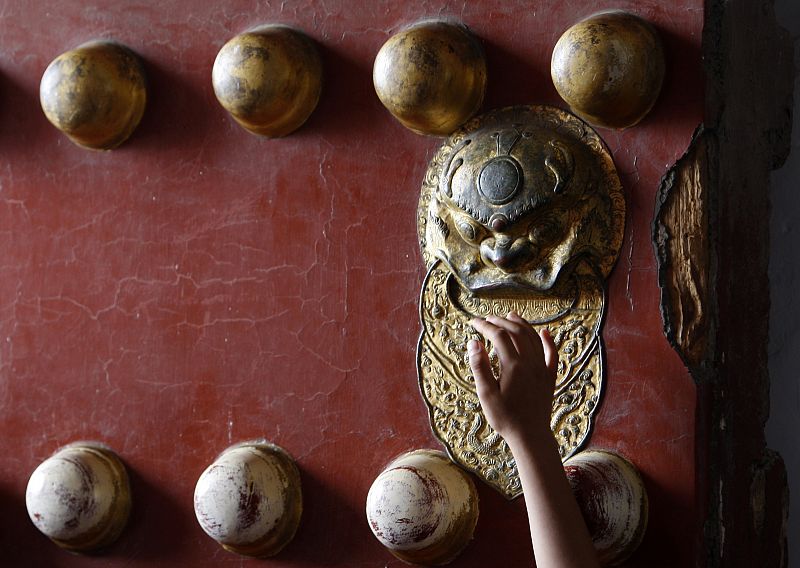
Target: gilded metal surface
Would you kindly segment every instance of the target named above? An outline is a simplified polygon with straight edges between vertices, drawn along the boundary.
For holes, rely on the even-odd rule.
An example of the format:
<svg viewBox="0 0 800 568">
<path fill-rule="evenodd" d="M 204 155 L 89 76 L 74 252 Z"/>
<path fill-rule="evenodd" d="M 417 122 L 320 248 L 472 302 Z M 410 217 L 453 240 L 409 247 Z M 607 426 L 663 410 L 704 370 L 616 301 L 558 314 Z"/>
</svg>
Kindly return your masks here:
<svg viewBox="0 0 800 568">
<path fill-rule="evenodd" d="M 421 294 L 420 311 L 423 328 L 418 347 L 418 371 L 422 395 L 429 409 L 432 428 L 454 460 L 475 473 L 510 499 L 522 492 L 514 460 L 504 440 L 488 426 L 480 408 L 465 352 L 468 339 L 482 339 L 468 323 L 472 317 L 516 311 L 537 329 L 549 328 L 560 354 L 551 423 L 563 459 L 569 457 L 586 439 L 602 388 L 602 361 L 601 330 L 605 304 L 604 281 L 614 264 L 622 242 L 625 212 L 621 186 L 611 158 L 594 131 L 569 113 L 550 107 L 535 106 L 502 108 L 472 120 L 443 144 L 430 164 L 421 191 L 418 213 L 419 240 L 428 271 Z M 497 372 L 497 360 L 491 345 L 487 345 Z"/>
<path fill-rule="evenodd" d="M 483 100 L 487 76 L 485 56 L 480 43 L 464 26 L 440 21 L 428 21 L 419 23 L 391 37 L 382 47 L 376 57 L 373 70 L 373 81 L 377 95 L 386 108 L 406 127 L 418 133 L 443 136 L 451 133 L 477 112 Z"/>
<path fill-rule="evenodd" d="M 69 137 L 75 143 L 86 148 L 107 150 L 117 147 L 129 137 L 140 122 L 146 103 L 146 82 L 143 67 L 137 55 L 125 46 L 106 41 L 92 41 L 62 54 L 52 61 L 45 71 L 40 84 L 40 100 L 43 111 L 50 122 Z"/>
<path fill-rule="evenodd" d="M 253 133 L 269 137 L 280 137 L 289 134 L 305 123 L 317 105 L 322 87 L 322 63 L 314 42 L 301 32 L 282 25 L 266 25 L 236 36 L 226 43 L 219 51 L 212 70 L 212 83 L 217 99 L 241 126 Z"/>
<path fill-rule="evenodd" d="M 551 76 L 557 91 L 576 114 L 593 124 L 614 128 L 625 128 L 636 124 L 648 113 L 657 100 L 662 85 L 665 69 L 663 48 L 655 28 L 646 21 L 632 14 L 620 11 L 611 11 L 594 15 L 572 26 L 559 39 L 554 49 L 551 62 Z"/>
<path fill-rule="evenodd" d="M 656 208 L 653 225 L 653 240 L 658 266 L 658 280 L 661 291 L 661 311 L 666 337 L 690 369 L 699 369 L 708 359 L 713 324 L 710 288 L 711 284 L 710 205 L 710 133 L 701 130 L 696 135 L 687 151 L 673 166 L 662 179 L 656 201 Z"/>
</svg>

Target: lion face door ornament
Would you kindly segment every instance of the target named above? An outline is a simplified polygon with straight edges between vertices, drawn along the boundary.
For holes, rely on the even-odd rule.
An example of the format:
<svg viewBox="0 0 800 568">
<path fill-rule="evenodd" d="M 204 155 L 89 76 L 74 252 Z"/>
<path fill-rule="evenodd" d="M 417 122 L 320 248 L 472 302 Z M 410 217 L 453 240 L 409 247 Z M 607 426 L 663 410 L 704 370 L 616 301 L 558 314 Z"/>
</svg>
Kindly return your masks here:
<svg viewBox="0 0 800 568">
<path fill-rule="evenodd" d="M 468 363 L 466 346 L 468 339 L 482 339 L 469 323 L 472 318 L 515 311 L 539 330 L 549 328 L 559 351 L 559 362 L 550 423 L 564 460 L 576 452 L 588 436 L 602 388 L 603 358 L 601 335 L 605 304 L 605 281 L 615 263 L 623 238 L 625 207 L 621 186 L 611 157 L 598 135 L 586 124 L 568 112 L 545 106 L 518 106 L 493 111 L 469 122 L 442 145 L 429 165 L 422 187 L 418 211 L 418 234 L 427 272 L 420 298 L 422 329 L 417 356 L 420 389 L 429 411 L 432 429 L 455 461 L 476 474 L 510 499 L 522 493 L 514 458 L 504 440 L 490 428 L 482 413 Z M 499 366 L 492 346 L 486 343 L 496 372 Z"/>
</svg>

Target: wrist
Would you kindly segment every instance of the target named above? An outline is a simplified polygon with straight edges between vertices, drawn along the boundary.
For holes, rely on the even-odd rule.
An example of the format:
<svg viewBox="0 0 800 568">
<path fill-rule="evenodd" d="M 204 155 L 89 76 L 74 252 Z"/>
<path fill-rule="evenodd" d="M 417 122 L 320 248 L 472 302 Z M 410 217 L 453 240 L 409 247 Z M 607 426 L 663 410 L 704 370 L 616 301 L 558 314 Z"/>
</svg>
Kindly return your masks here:
<svg viewBox="0 0 800 568">
<path fill-rule="evenodd" d="M 552 451 L 557 451 L 558 449 L 555 438 L 549 426 L 540 427 L 534 427 L 515 429 L 504 434 L 502 434 L 513 454 L 524 450 L 528 450 L 533 452 Z"/>
</svg>

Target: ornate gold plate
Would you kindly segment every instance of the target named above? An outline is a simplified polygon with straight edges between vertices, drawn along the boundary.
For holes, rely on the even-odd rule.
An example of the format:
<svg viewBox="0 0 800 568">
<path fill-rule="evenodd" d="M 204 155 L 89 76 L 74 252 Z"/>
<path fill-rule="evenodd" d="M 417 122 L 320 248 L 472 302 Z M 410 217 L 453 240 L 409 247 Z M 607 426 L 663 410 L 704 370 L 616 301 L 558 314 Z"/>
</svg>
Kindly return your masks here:
<svg viewBox="0 0 800 568">
<path fill-rule="evenodd" d="M 482 339 L 469 323 L 472 318 L 517 312 L 538 330 L 548 327 L 560 351 L 551 422 L 563 460 L 572 455 L 587 438 L 602 389 L 603 357 L 601 334 L 605 304 L 604 281 L 616 261 L 624 231 L 625 206 L 621 186 L 611 157 L 597 134 L 580 119 L 557 108 L 539 106 L 498 109 L 469 122 L 442 145 L 429 165 L 421 191 L 418 213 L 419 242 L 428 271 L 420 297 L 420 314 L 423 328 L 418 347 L 417 361 L 421 393 L 428 407 L 433 433 L 442 441 L 452 459 L 473 472 L 510 499 L 522 493 L 514 458 L 504 440 L 487 424 L 478 402 L 465 345 L 470 338 Z M 495 371 L 500 371 L 494 349 L 487 343 Z"/>
</svg>

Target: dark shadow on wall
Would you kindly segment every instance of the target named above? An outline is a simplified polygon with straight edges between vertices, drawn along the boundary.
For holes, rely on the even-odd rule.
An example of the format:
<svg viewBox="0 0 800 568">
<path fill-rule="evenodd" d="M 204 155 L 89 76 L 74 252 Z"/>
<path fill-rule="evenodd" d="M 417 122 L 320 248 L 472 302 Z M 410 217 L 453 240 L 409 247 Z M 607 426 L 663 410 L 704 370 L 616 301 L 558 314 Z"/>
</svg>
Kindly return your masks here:
<svg viewBox="0 0 800 568">
<path fill-rule="evenodd" d="M 800 367 L 797 362 L 797 355 L 800 351 L 800 298 L 797 293 L 800 281 L 800 190 L 800 88 L 800 4 L 796 0 L 776 0 L 775 8 L 779 23 L 794 37 L 795 85 L 794 99 L 795 103 L 792 133 L 792 151 L 782 168 L 773 173 L 771 182 L 770 261 L 769 271 L 771 304 L 769 338 L 770 416 L 765 429 L 769 446 L 781 454 L 787 468 L 790 496 L 789 520 L 787 530 L 790 568 L 800 568 Z"/>
</svg>

